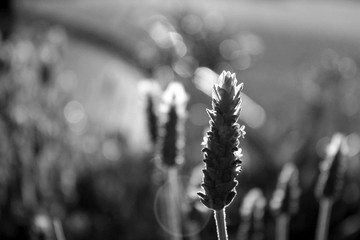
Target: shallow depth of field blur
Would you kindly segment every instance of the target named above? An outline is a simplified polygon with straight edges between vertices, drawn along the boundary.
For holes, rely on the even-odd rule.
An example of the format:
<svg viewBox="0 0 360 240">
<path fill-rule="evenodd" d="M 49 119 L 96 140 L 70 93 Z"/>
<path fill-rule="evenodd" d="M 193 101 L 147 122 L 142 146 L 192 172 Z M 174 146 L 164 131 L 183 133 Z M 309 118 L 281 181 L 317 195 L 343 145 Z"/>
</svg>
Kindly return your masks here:
<svg viewBox="0 0 360 240">
<path fill-rule="evenodd" d="M 191 240 L 216 239 L 213 216 L 200 202 L 195 193 L 200 190 L 202 160 L 201 143 L 209 121 L 205 109 L 211 107 L 211 86 L 223 70 L 235 71 L 238 81 L 244 83 L 240 122 L 246 126 L 246 137 L 240 141 L 243 154 L 242 171 L 238 178 L 237 195 L 227 211 L 229 239 L 235 239 L 242 221 L 238 212 L 244 197 L 251 188 L 260 188 L 269 202 L 275 188 L 279 172 L 284 164 L 291 161 L 299 167 L 301 192 L 299 212 L 292 218 L 290 226 L 290 239 L 314 239 L 319 206 L 313 192 L 319 173 L 319 163 L 324 159 L 326 147 L 332 135 L 338 132 L 344 134 L 349 148 L 345 181 L 340 198 L 335 202 L 331 219 L 329 239 L 359 239 L 360 225 L 360 21 L 360 2 L 354 1 L 239 0 L 180 1 L 70 0 L 12 1 L 13 12 L 6 8 L 6 1 L 1 4 L 0 25 L 2 31 L 0 45 L 0 239 L 54 239 L 49 232 L 55 218 L 67 240 L 168 239 L 168 230 L 162 218 L 159 196 L 166 182 L 154 158 L 156 146 L 151 142 L 146 115 L 146 98 L 143 91 L 144 82 L 157 81 L 163 91 L 170 82 L 177 81 L 183 85 L 189 96 L 184 132 L 185 136 L 184 161 L 179 170 L 185 216 L 182 221 L 191 226 L 185 231 L 183 238 Z M 274 217 L 268 208 L 265 213 L 264 239 L 274 239 Z"/>
</svg>

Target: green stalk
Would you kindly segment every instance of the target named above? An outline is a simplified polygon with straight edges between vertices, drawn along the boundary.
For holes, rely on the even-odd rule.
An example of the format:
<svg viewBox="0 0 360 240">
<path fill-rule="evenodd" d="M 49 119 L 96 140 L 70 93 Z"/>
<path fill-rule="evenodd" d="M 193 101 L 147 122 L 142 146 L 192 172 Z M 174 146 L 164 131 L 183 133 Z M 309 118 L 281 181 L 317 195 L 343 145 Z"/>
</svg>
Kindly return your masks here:
<svg viewBox="0 0 360 240">
<path fill-rule="evenodd" d="M 317 225 L 316 236 L 316 240 L 327 240 L 328 237 L 327 237 L 329 229 L 330 218 L 332 209 L 333 201 L 333 199 L 331 198 L 324 198 L 320 199 L 320 205 L 318 221 Z"/>
<path fill-rule="evenodd" d="M 214 210 L 214 215 L 216 223 L 218 240 L 228 240 L 227 230 L 226 225 L 226 219 L 225 208 L 224 208 L 220 210 Z"/>
<path fill-rule="evenodd" d="M 286 240 L 288 239 L 288 235 L 289 229 L 288 231 L 289 221 L 289 215 L 285 213 L 282 213 L 276 217 L 276 239 L 279 240 Z"/>
</svg>

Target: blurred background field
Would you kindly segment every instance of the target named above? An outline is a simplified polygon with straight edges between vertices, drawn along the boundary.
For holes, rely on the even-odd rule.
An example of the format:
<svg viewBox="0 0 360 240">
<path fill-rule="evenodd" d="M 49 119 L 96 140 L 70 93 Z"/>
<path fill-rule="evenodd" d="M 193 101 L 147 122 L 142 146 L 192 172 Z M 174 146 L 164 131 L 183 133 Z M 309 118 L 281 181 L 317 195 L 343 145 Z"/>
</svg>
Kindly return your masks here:
<svg viewBox="0 0 360 240">
<path fill-rule="evenodd" d="M 190 98 L 187 108 L 188 118 L 185 124 L 185 160 L 180 169 L 187 220 L 195 226 L 183 239 L 216 239 L 213 220 L 194 194 L 200 187 L 202 161 L 201 144 L 209 119 L 204 109 L 211 106 L 211 84 L 224 69 L 236 72 L 238 80 L 244 83 L 243 109 L 240 120 L 246 127 L 246 138 L 240 142 L 244 155 L 237 196 L 228 211 L 229 238 L 234 240 L 242 221 L 239 214 L 239 208 L 248 190 L 255 187 L 262 189 L 268 201 L 271 197 L 281 168 L 286 162 L 294 162 L 299 169 L 301 190 L 300 211 L 293 217 L 290 227 L 290 239 L 312 239 L 315 233 L 318 204 L 314 196 L 314 188 L 319 172 L 319 163 L 324 158 L 326 146 L 335 132 L 342 132 L 346 137 L 349 148 L 345 185 L 341 197 L 335 204 L 329 239 L 358 239 L 360 230 L 359 199 L 359 156 L 360 146 L 359 123 L 360 5 L 355 1 L 181 1 L 93 1 L 89 0 L 39 1 L 18 1 L 15 5 L 14 27 L 10 38 L 0 42 L 1 115 L 0 228 L 0 239 L 54 239 L 50 226 L 53 219 L 61 223 L 66 239 L 169 239 L 157 212 L 158 207 L 157 197 L 166 181 L 154 162 L 154 149 L 147 126 L 145 96 L 139 89 L 139 83 L 147 79 L 158 82 L 163 90 L 170 82 L 178 81 L 183 84 Z M 265 215 L 264 239 L 274 239 L 274 220 L 268 208 Z"/>
</svg>

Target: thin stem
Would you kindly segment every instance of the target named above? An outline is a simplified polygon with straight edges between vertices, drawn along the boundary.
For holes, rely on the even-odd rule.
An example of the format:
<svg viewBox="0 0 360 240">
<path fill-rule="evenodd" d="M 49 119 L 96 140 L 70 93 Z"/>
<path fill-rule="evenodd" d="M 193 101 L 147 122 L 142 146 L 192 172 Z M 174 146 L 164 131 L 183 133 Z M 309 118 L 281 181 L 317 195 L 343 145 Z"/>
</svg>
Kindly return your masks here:
<svg viewBox="0 0 360 240">
<path fill-rule="evenodd" d="M 279 240 L 286 240 L 288 239 L 288 235 L 289 229 L 288 231 L 289 221 L 289 215 L 284 213 L 283 213 L 278 216 L 277 215 L 276 222 L 276 239 Z"/>
<path fill-rule="evenodd" d="M 320 207 L 318 221 L 316 233 L 316 240 L 327 240 L 328 231 L 332 207 L 333 203 L 333 199 L 329 198 L 322 198 L 320 201 Z"/>
<path fill-rule="evenodd" d="M 180 209 L 179 190 L 178 173 L 177 168 L 172 168 L 168 169 L 168 183 L 169 181 L 168 190 L 167 200 L 168 212 L 168 218 L 170 230 L 171 239 L 174 240 L 180 240 L 181 238 L 181 230 Z"/>
<path fill-rule="evenodd" d="M 225 208 L 221 209 L 223 210 L 214 210 L 214 215 L 216 223 L 218 240 L 228 240 L 228 238 L 226 226 L 226 219 Z"/>
<path fill-rule="evenodd" d="M 59 219 L 55 218 L 54 220 L 53 218 L 54 233 L 55 231 L 56 240 L 66 240 L 63 229 L 62 225 Z"/>
</svg>

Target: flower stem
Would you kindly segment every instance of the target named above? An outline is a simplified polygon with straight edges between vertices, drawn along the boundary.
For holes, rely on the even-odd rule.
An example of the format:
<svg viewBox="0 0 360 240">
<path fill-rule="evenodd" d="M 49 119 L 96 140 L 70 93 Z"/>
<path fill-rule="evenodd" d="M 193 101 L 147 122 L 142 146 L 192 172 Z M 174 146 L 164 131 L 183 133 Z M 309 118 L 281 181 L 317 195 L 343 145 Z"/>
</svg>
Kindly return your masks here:
<svg viewBox="0 0 360 240">
<path fill-rule="evenodd" d="M 279 240 L 287 240 L 288 238 L 288 231 L 289 219 L 289 215 L 284 213 L 283 213 L 278 216 L 277 215 L 276 222 L 276 239 Z"/>
<path fill-rule="evenodd" d="M 333 199 L 331 198 L 322 198 L 320 201 L 320 207 L 318 221 L 316 233 L 316 240 L 326 240 L 327 238 L 329 226 L 330 219 L 333 202 Z"/>
<path fill-rule="evenodd" d="M 169 182 L 168 189 L 167 203 L 168 209 L 168 215 L 169 227 L 171 232 L 170 235 L 170 239 L 175 240 L 180 240 L 181 238 L 181 225 L 180 206 L 179 191 L 180 193 L 178 178 L 178 169 L 176 168 L 169 168 L 168 171 L 168 184 Z"/>
<path fill-rule="evenodd" d="M 56 240 L 66 240 L 63 229 L 61 222 L 59 219 L 55 218 L 54 220 L 53 218 L 53 225 L 56 238 Z"/>
<path fill-rule="evenodd" d="M 218 240 L 228 240 L 228 238 L 226 226 L 226 221 L 225 208 L 224 208 L 220 210 L 214 210 L 214 215 L 216 223 Z"/>
</svg>

